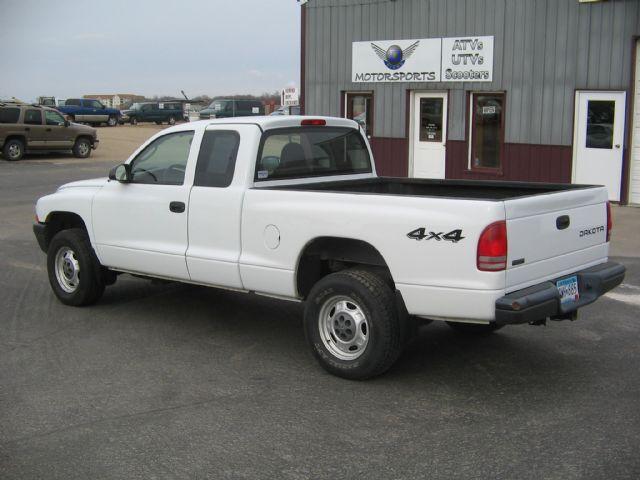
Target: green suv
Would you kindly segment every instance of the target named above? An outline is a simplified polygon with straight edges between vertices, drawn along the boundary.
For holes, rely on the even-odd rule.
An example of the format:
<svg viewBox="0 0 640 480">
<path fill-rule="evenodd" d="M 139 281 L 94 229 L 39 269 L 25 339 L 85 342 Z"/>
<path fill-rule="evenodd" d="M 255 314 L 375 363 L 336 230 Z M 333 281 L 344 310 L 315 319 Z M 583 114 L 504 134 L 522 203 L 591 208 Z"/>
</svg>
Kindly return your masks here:
<svg viewBox="0 0 640 480">
<path fill-rule="evenodd" d="M 0 149 L 5 159 L 11 161 L 20 160 L 26 152 L 43 151 L 72 151 L 75 156 L 81 158 L 88 158 L 92 150 L 98 147 L 97 132 L 95 128 L 70 122 L 66 120 L 60 112 L 52 108 L 35 105 L 15 103 L 0 103 Z"/>
</svg>

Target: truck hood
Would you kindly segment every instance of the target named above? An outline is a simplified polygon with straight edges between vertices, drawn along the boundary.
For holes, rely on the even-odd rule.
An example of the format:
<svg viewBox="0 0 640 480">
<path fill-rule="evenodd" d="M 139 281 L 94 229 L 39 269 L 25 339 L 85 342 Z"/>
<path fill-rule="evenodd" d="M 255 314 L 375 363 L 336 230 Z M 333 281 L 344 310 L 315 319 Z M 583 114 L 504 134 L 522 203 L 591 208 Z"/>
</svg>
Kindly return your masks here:
<svg viewBox="0 0 640 480">
<path fill-rule="evenodd" d="M 100 177 L 102 178 L 97 178 L 77 181 L 68 183 L 63 185 L 58 188 L 58 191 L 70 188 L 86 187 L 93 188 L 100 188 L 108 181 L 108 177 Z"/>
</svg>

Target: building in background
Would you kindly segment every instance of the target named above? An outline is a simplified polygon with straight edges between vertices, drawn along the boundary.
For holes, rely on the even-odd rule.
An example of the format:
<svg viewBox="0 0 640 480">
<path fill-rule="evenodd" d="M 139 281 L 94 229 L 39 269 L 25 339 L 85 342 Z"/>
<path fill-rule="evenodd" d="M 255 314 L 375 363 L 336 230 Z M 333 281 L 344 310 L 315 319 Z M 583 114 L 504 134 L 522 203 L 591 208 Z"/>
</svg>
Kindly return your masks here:
<svg viewBox="0 0 640 480">
<path fill-rule="evenodd" d="M 97 95 L 84 95 L 83 98 L 97 99 L 101 101 L 106 107 L 111 108 L 118 108 L 120 109 L 128 107 L 133 103 L 142 101 L 146 100 L 144 96 L 129 94 L 125 94 L 119 93 L 121 94 Z"/>
<path fill-rule="evenodd" d="M 380 175 L 438 178 L 558 182 L 606 184 L 612 200 L 640 204 L 640 0 L 619 0 L 587 2 L 580 0 L 387 0 L 310 0 L 301 7 L 301 105 L 305 114 L 344 116 L 356 119 L 369 135 Z"/>
</svg>

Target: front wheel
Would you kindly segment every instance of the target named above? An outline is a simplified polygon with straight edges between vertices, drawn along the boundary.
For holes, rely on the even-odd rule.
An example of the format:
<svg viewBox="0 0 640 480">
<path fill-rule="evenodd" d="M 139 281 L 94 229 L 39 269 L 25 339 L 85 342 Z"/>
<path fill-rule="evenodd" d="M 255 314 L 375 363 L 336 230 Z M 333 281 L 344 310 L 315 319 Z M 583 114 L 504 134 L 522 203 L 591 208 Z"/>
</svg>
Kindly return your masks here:
<svg viewBox="0 0 640 480">
<path fill-rule="evenodd" d="M 138 122 L 137 118 L 134 117 L 130 119 L 130 124 L 133 125 L 137 125 L 138 123 Z"/>
<path fill-rule="evenodd" d="M 401 318 L 396 307 L 396 301 L 393 291 L 381 277 L 367 270 L 353 269 L 334 273 L 323 278 L 314 286 L 307 299 L 304 316 L 305 335 L 315 357 L 324 369 L 333 374 L 348 379 L 366 379 L 383 373 L 391 367 L 402 351 L 402 337 Z"/>
<path fill-rule="evenodd" d="M 17 139 L 11 139 L 4 144 L 3 150 L 3 154 L 6 160 L 11 161 L 17 161 L 21 159 L 24 155 L 25 150 L 24 141 Z"/>
<path fill-rule="evenodd" d="M 446 322 L 448 326 L 458 333 L 470 336 L 479 335 L 481 336 L 490 334 L 502 328 L 505 325 L 499 325 L 494 322 L 486 324 L 480 324 L 457 322 Z"/>
<path fill-rule="evenodd" d="M 49 245 L 47 257 L 47 266 L 49 281 L 54 293 L 61 302 L 68 305 L 77 306 L 88 305 L 94 303 L 102 296 L 105 286 L 102 269 L 90 243 L 89 239 L 85 231 L 81 229 L 68 229 L 56 234 Z"/>
<path fill-rule="evenodd" d="M 74 156 L 81 158 L 86 158 L 90 156 L 91 150 L 91 144 L 89 140 L 85 138 L 78 138 L 75 143 L 73 149 Z"/>
</svg>

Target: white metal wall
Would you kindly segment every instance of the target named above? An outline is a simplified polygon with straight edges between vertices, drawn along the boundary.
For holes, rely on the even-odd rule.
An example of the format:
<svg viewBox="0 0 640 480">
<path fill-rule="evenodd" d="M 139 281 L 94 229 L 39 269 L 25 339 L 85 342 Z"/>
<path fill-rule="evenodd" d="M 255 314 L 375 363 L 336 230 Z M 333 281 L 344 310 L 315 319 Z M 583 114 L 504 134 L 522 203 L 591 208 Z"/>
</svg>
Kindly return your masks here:
<svg viewBox="0 0 640 480">
<path fill-rule="evenodd" d="M 631 127 L 632 136 L 630 164 L 631 166 L 629 186 L 629 202 L 633 204 L 640 204 L 640 40 L 638 40 L 636 48 L 635 83 L 634 87 L 632 129 Z"/>
</svg>

